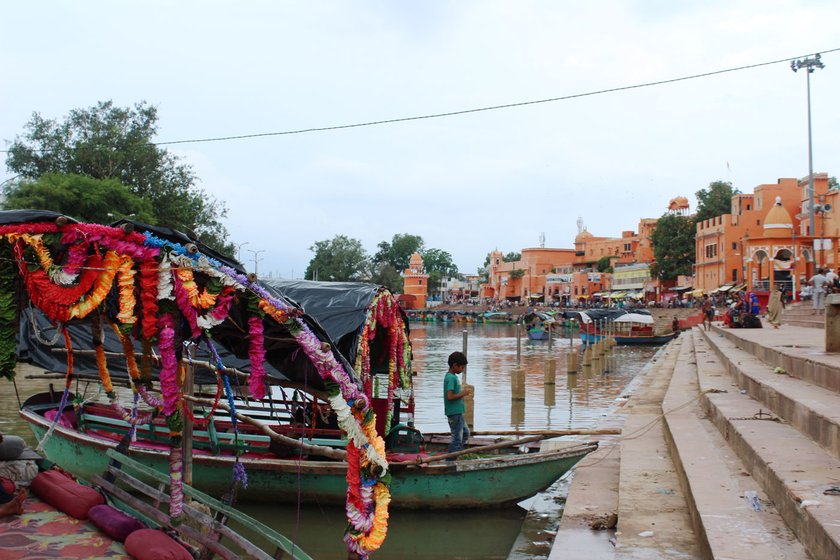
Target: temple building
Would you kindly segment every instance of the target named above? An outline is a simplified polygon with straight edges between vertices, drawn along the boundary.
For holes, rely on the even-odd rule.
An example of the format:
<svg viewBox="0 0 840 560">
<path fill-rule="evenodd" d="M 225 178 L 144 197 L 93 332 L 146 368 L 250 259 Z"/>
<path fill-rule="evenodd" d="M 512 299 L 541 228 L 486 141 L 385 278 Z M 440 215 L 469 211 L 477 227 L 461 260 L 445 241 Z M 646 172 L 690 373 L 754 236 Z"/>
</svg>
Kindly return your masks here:
<svg viewBox="0 0 840 560">
<path fill-rule="evenodd" d="M 399 298 L 400 303 L 404 309 L 421 309 L 426 307 L 428 295 L 428 282 L 429 274 L 425 273 L 422 256 L 416 252 L 410 258 L 409 267 L 404 271 L 402 275 L 404 282 L 403 293 Z"/>
</svg>

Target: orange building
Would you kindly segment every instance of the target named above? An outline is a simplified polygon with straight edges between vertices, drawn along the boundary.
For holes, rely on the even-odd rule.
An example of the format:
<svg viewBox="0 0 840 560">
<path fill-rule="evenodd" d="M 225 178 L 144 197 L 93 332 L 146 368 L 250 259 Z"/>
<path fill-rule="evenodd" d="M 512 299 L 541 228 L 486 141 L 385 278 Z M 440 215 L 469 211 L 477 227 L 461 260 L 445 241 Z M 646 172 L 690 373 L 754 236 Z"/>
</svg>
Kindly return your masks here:
<svg viewBox="0 0 840 560">
<path fill-rule="evenodd" d="M 481 297 L 495 299 L 499 301 L 508 300 L 513 301 L 542 300 L 556 292 L 551 292 L 548 278 L 551 274 L 572 274 L 576 252 L 571 249 L 547 248 L 527 248 L 522 250 L 520 261 L 504 262 L 502 252 L 497 249 L 490 253 L 490 262 L 488 270 L 488 282 L 481 285 Z"/>
<path fill-rule="evenodd" d="M 811 235 L 809 217 L 808 179 L 781 178 L 774 184 L 758 185 L 752 194 L 738 194 L 733 196 L 731 213 L 697 223 L 695 278 L 695 287 L 706 292 L 726 291 L 737 283 L 746 283 L 747 289 L 756 292 L 763 301 L 777 283 L 783 283 L 795 296 L 801 288 L 803 280 L 809 278 L 817 267 L 836 268 L 838 261 L 837 247 L 838 231 L 837 207 L 834 203 L 839 191 L 828 189 L 828 176 L 824 173 L 814 175 L 815 200 L 817 204 L 816 222 L 817 236 Z"/>
<path fill-rule="evenodd" d="M 596 237 L 585 229 L 578 234 L 575 239 L 575 264 L 577 268 L 594 268 L 602 258 L 609 257 L 611 266 L 617 266 L 653 262 L 653 251 L 651 241 L 651 236 L 658 219 L 641 219 L 639 223 L 639 232 L 624 231 L 619 238 Z"/>
<path fill-rule="evenodd" d="M 415 252 L 410 258 L 409 268 L 405 269 L 402 275 L 404 281 L 403 294 L 400 298 L 401 305 L 406 309 L 421 309 L 426 307 L 428 294 L 428 281 L 429 275 L 424 272 L 422 256 Z"/>
</svg>

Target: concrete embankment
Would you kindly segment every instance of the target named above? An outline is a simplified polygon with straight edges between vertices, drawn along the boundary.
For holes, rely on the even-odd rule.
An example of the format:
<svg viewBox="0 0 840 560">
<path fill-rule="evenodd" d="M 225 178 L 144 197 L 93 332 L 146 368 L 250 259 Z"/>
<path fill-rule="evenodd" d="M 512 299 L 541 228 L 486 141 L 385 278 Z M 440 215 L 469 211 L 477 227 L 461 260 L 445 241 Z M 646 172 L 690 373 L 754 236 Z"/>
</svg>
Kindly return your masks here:
<svg viewBox="0 0 840 560">
<path fill-rule="evenodd" d="M 575 473 L 561 524 L 552 549 L 551 559 L 585 558 L 589 560 L 621 558 L 840 559 L 840 416 L 840 355 L 825 353 L 824 330 L 786 325 L 779 329 L 694 329 L 684 333 L 665 348 L 646 371 L 624 408 L 610 421 L 622 424 L 622 435 L 602 443 L 601 449 L 580 464 Z"/>
</svg>

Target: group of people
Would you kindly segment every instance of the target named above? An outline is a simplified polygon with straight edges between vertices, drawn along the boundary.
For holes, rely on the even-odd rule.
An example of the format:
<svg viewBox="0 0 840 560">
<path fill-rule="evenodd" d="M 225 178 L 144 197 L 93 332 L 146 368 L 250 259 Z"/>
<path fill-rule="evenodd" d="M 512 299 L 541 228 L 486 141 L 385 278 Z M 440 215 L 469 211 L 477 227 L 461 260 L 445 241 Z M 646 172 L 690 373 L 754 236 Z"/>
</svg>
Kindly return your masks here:
<svg viewBox="0 0 840 560">
<path fill-rule="evenodd" d="M 812 301 L 812 307 L 816 313 L 824 308 L 826 294 L 840 291 L 840 275 L 832 269 L 818 268 L 816 272 L 807 282 L 807 284 L 800 296 L 804 296 L 803 299 L 810 297 Z"/>
</svg>

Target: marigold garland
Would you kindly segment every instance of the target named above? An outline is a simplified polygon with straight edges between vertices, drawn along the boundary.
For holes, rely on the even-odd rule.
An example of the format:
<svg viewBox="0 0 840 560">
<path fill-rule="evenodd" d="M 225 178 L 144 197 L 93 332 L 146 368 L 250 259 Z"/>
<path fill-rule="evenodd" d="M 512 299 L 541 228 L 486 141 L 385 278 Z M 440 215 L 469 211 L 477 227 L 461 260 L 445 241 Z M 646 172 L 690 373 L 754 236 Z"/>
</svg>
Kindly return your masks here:
<svg viewBox="0 0 840 560">
<path fill-rule="evenodd" d="M 105 256 L 103 263 L 104 270 L 97 276 L 91 291 L 84 299 L 70 306 L 69 310 L 70 318 L 84 318 L 102 303 L 113 285 L 113 281 L 120 264 L 120 256 L 116 253 L 112 251 L 108 251 Z"/>
<path fill-rule="evenodd" d="M 107 396 L 113 400 L 115 396 L 111 379 L 107 366 L 105 351 L 103 345 L 103 334 L 101 320 L 101 316 L 97 313 L 91 320 L 92 344 L 95 351 L 97 367 L 100 379 L 104 390 Z"/>
</svg>

